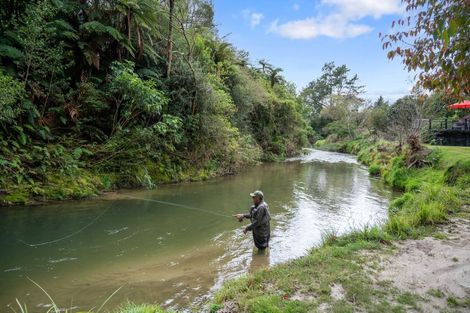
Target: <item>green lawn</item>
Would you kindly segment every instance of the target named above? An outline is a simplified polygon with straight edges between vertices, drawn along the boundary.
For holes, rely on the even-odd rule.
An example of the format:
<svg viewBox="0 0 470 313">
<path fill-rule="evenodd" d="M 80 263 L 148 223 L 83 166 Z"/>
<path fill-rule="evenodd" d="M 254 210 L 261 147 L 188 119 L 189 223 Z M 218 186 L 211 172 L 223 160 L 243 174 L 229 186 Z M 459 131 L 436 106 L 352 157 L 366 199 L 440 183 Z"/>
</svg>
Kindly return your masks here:
<svg viewBox="0 0 470 313">
<path fill-rule="evenodd" d="M 447 166 L 459 160 L 470 160 L 470 147 L 452 146 L 434 146 L 428 145 L 426 146 L 432 149 L 438 149 L 442 151 L 443 155 L 443 160 Z"/>
</svg>

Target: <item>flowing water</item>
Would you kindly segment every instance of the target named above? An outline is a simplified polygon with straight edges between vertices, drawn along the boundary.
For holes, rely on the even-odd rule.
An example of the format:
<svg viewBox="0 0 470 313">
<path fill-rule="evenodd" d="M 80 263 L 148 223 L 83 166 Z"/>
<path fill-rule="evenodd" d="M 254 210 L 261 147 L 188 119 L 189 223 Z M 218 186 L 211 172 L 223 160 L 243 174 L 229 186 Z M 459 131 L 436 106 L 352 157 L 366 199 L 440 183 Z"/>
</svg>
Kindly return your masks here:
<svg viewBox="0 0 470 313">
<path fill-rule="evenodd" d="M 369 177 L 367 170 L 348 155 L 313 150 L 309 150 L 307 154 L 284 163 L 259 165 L 234 176 L 202 182 L 164 186 L 155 190 L 125 191 L 97 200 L 69 202 L 32 207 L 0 208 L 0 312 L 11 311 L 8 306 L 16 307 L 15 298 L 28 305 L 29 312 L 45 312 L 49 302 L 46 295 L 28 279 L 34 280 L 46 290 L 61 308 L 84 310 L 100 306 L 111 293 L 121 287 L 117 294 L 106 304 L 109 309 L 129 299 L 135 302 L 157 303 L 168 308 L 188 310 L 205 301 L 224 281 L 261 267 L 271 265 L 304 255 L 313 247 L 321 242 L 322 233 L 331 230 L 343 232 L 366 225 L 378 224 L 387 217 L 387 206 L 392 194 L 378 179 Z M 272 219 L 272 238 L 269 253 L 261 255 L 254 250 L 250 236 L 242 233 L 243 226 L 230 215 L 248 210 L 251 200 L 248 194 L 256 189 L 263 190 L 270 207 Z"/>
</svg>

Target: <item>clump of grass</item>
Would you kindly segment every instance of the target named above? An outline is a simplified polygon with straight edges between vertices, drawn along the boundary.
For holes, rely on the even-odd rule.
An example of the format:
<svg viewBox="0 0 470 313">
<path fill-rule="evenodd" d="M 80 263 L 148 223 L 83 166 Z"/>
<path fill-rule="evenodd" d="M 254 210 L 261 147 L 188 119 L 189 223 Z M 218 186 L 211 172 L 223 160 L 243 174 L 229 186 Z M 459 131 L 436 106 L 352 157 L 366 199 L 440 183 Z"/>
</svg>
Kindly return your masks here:
<svg viewBox="0 0 470 313">
<path fill-rule="evenodd" d="M 437 289 L 430 289 L 427 291 L 427 295 L 428 294 L 434 297 L 439 298 L 443 298 L 445 295 L 441 290 Z"/>
<path fill-rule="evenodd" d="M 379 226 L 364 226 L 366 227 L 354 229 L 346 234 L 340 236 L 337 231 L 333 230 L 326 231 L 322 235 L 322 244 L 328 246 L 328 245 L 345 246 L 352 243 L 359 242 L 368 242 L 380 244 L 388 244 L 393 238 L 387 233 Z"/>
<path fill-rule="evenodd" d="M 333 245 L 337 242 L 339 235 L 337 230 L 333 229 L 326 229 L 321 235 L 321 241 L 322 245 Z"/>
<path fill-rule="evenodd" d="M 407 181 L 410 176 L 411 171 L 405 167 L 405 162 L 403 154 L 402 156 L 398 156 L 393 158 L 390 163 L 388 167 L 384 170 L 383 175 L 384 179 L 388 184 L 397 189 L 401 190 L 405 190 L 406 185 Z"/>
<path fill-rule="evenodd" d="M 460 305 L 459 301 L 457 300 L 458 299 L 452 296 L 449 296 L 447 299 L 447 304 L 452 307 L 456 307 Z"/>
<path fill-rule="evenodd" d="M 446 234 L 442 233 L 434 233 L 432 236 L 437 239 L 442 240 L 448 239 L 448 236 Z"/>
<path fill-rule="evenodd" d="M 389 210 L 391 214 L 396 213 L 400 211 L 405 205 L 406 204 L 412 201 L 413 197 L 414 196 L 410 193 L 404 193 L 404 194 L 399 197 L 398 197 L 392 201 L 389 205 Z"/>
<path fill-rule="evenodd" d="M 399 303 L 413 307 L 417 307 L 417 300 L 418 296 L 413 294 L 409 292 L 407 292 L 400 294 L 397 298 L 397 302 Z"/>
<path fill-rule="evenodd" d="M 141 304 L 127 303 L 116 310 L 115 313 L 165 313 L 166 311 L 155 305 L 145 304 Z"/>
<path fill-rule="evenodd" d="M 265 312 L 280 313 L 284 312 L 289 313 L 297 313 L 309 312 L 308 306 L 300 301 L 292 301 L 285 298 L 281 296 L 271 295 L 267 295 L 256 298 L 251 301 L 248 301 L 247 305 L 250 309 L 250 312 Z"/>
<path fill-rule="evenodd" d="M 379 176 L 381 171 L 381 167 L 380 164 L 374 163 L 375 164 L 371 164 L 368 169 L 370 175 L 377 176 Z"/>
<path fill-rule="evenodd" d="M 458 211 L 461 205 L 461 200 L 457 191 L 453 188 L 440 184 L 441 185 L 424 184 L 420 192 L 410 193 L 406 193 L 401 197 L 393 201 L 390 206 L 390 215 L 389 219 L 384 226 L 385 231 L 401 239 L 409 237 L 415 237 L 418 233 L 419 228 L 425 226 L 432 226 L 446 221 L 449 213 L 453 213 Z"/>
</svg>

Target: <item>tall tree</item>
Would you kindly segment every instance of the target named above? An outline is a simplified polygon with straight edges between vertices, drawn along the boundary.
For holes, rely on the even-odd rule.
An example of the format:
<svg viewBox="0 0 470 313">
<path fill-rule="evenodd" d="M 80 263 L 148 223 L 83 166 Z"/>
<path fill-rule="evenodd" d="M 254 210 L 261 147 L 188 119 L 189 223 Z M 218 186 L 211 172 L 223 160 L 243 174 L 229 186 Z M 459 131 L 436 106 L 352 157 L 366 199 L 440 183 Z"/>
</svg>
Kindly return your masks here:
<svg viewBox="0 0 470 313">
<path fill-rule="evenodd" d="M 363 90 L 363 86 L 359 85 L 359 79 L 357 75 L 349 76 L 350 69 L 348 69 L 346 65 L 336 66 L 333 61 L 328 63 L 325 63 L 322 69 L 322 75 L 308 84 L 301 92 L 301 97 L 306 105 L 312 109 L 314 113 L 319 113 L 323 108 L 332 104 L 336 95 L 348 98 L 356 98 Z"/>
<path fill-rule="evenodd" d="M 279 74 L 284 70 L 280 68 L 272 68 L 274 69 L 270 69 L 269 76 L 271 88 L 273 88 L 276 83 L 282 82 L 283 79 L 281 75 Z"/>
</svg>

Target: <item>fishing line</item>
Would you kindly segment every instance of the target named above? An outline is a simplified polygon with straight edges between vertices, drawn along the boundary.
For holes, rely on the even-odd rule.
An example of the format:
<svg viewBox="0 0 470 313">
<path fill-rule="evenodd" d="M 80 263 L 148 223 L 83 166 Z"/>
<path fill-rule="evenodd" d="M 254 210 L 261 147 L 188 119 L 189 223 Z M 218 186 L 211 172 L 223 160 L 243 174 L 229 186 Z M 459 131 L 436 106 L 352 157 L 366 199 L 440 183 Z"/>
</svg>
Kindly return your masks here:
<svg viewBox="0 0 470 313">
<path fill-rule="evenodd" d="M 38 243 L 34 243 L 34 244 L 26 242 L 20 239 L 16 239 L 20 242 L 28 246 L 32 247 L 36 247 L 54 243 L 70 238 L 80 233 L 98 221 L 98 219 L 102 217 L 107 211 L 110 207 L 109 205 L 105 210 L 98 215 L 89 223 L 83 227 L 76 231 L 70 234 L 60 238 L 54 240 Z"/>
<path fill-rule="evenodd" d="M 134 199 L 162 204 L 183 208 L 208 214 L 223 217 L 229 218 L 233 218 L 232 216 L 203 209 L 191 206 L 170 202 L 152 199 L 146 198 L 142 198 L 129 195 L 125 194 L 120 194 L 123 196 Z M 22 240 L 17 238 L 17 240 L 25 245 L 32 247 L 36 247 L 54 243 L 62 241 L 72 237 L 80 233 L 88 228 L 98 221 L 102 216 L 106 213 L 110 206 L 108 206 L 102 213 L 97 216 L 89 223 L 83 227 L 76 231 L 70 234 L 60 238 L 54 240 L 38 243 L 29 243 Z"/>
<path fill-rule="evenodd" d="M 225 214 L 219 213 L 204 209 L 186 205 L 170 202 L 152 199 L 146 198 L 142 198 L 129 195 L 125 194 L 120 194 L 126 197 L 138 200 L 153 202 L 161 204 L 169 205 L 173 206 L 187 209 L 200 212 L 217 216 L 231 218 L 231 219 L 234 217 Z"/>
</svg>

